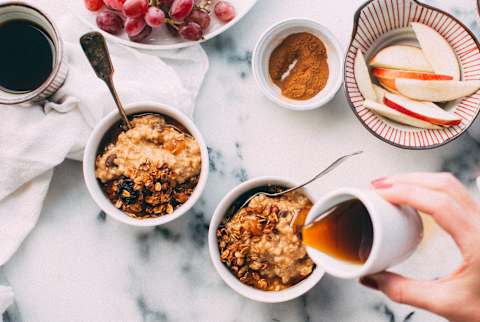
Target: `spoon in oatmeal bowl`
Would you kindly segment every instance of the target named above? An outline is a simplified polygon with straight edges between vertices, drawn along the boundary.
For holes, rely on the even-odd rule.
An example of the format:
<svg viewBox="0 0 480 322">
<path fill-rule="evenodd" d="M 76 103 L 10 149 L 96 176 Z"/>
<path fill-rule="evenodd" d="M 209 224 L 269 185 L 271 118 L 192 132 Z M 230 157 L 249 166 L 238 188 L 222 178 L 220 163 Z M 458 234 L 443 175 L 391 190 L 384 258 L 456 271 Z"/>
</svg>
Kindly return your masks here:
<svg viewBox="0 0 480 322">
<path fill-rule="evenodd" d="M 131 122 L 127 115 L 116 90 L 113 81 L 113 76 L 114 70 L 106 42 L 104 36 L 98 32 L 90 32 L 81 37 L 80 41 L 82 48 L 97 76 L 106 83 L 113 97 L 119 112 L 122 117 L 124 124 L 128 129 L 132 128 Z M 193 137 L 181 125 L 179 126 L 172 124 L 163 124 L 162 126 L 173 128 L 179 132 L 183 132 L 186 136 Z M 140 113 L 134 117 L 142 117 L 152 113 Z"/>
<path fill-rule="evenodd" d="M 208 151 L 202 135 L 191 119 L 175 108 L 153 102 L 140 102 L 128 105 L 126 109 L 132 128 L 125 128 L 122 117 L 114 110 L 102 120 L 94 129 L 87 143 L 84 155 L 83 169 L 85 181 L 92 198 L 105 213 L 124 223 L 135 226 L 155 226 L 165 224 L 187 213 L 200 198 L 205 187 L 209 172 Z"/>
<path fill-rule="evenodd" d="M 283 187 L 275 186 L 268 186 L 262 187 L 256 190 L 251 192 L 252 193 L 238 208 L 235 204 L 228 212 L 235 213 L 244 208 L 255 198 L 262 195 L 271 198 L 277 198 L 300 189 L 322 177 L 334 170 L 344 162 L 352 157 L 363 153 L 363 151 L 358 151 L 353 153 L 342 156 L 333 162 L 326 168 L 312 178 L 305 182 L 301 184 L 287 189 Z M 303 218 L 307 215 L 300 212 L 296 212 L 290 224 L 295 231 L 297 227 L 297 222 L 303 222 L 305 218 Z"/>
<path fill-rule="evenodd" d="M 99 78 L 105 82 L 111 93 L 126 127 L 131 129 L 132 127 L 120 99 L 113 82 L 113 76 L 114 70 L 113 66 L 105 39 L 99 32 L 91 32 L 81 36 L 80 43 L 82 48 L 97 76 Z"/>
<path fill-rule="evenodd" d="M 251 179 L 237 186 L 228 193 L 224 197 L 217 206 L 210 222 L 208 241 L 211 259 L 218 273 L 229 286 L 243 296 L 258 301 L 270 303 L 276 303 L 291 300 L 303 294 L 313 287 L 322 277 L 324 273 L 322 267 L 317 267 L 309 257 L 299 237 L 289 225 L 296 211 L 308 211 L 316 201 L 316 197 L 307 187 L 273 198 L 268 197 L 262 194 L 252 199 L 245 208 L 237 208 L 250 196 L 259 191 L 270 191 L 276 187 L 283 189 L 294 187 L 297 183 L 286 178 L 276 177 L 260 177 Z M 232 209 L 237 209 L 232 214 Z"/>
</svg>

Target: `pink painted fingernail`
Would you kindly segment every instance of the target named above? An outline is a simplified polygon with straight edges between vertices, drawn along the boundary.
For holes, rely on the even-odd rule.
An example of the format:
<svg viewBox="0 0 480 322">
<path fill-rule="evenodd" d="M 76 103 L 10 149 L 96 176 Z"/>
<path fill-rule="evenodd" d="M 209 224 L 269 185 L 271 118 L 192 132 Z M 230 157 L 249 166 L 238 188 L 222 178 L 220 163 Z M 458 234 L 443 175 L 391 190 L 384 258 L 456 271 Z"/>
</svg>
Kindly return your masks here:
<svg viewBox="0 0 480 322">
<path fill-rule="evenodd" d="M 392 187 L 392 184 L 388 182 L 386 182 L 387 178 L 385 177 L 374 180 L 374 181 L 371 182 L 371 185 L 376 189 L 387 189 Z"/>
</svg>

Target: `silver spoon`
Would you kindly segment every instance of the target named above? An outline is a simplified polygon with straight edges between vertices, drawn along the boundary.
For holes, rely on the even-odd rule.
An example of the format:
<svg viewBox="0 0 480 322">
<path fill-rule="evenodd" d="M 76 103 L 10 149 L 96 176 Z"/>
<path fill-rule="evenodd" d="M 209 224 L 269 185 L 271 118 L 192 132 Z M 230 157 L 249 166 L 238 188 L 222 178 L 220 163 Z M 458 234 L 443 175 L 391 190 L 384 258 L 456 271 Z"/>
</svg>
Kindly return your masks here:
<svg viewBox="0 0 480 322">
<path fill-rule="evenodd" d="M 97 76 L 105 82 L 111 93 L 115 101 L 117 107 L 124 122 L 128 129 L 132 128 L 131 124 L 124 109 L 114 85 L 113 80 L 114 69 L 113 66 L 105 39 L 99 32 L 91 32 L 84 35 L 80 38 L 80 43 L 84 52 L 87 57 Z"/>
<path fill-rule="evenodd" d="M 274 193 L 270 193 L 262 191 L 254 194 L 247 199 L 238 210 L 242 209 L 254 198 L 260 195 L 264 195 L 273 198 L 278 197 L 290 192 L 297 190 L 313 182 L 334 170 L 349 158 L 363 153 L 363 151 L 358 151 L 341 157 L 336 160 L 326 168 L 309 180 L 302 184 L 288 189 L 286 190 Z M 294 222 L 294 220 L 291 221 Z"/>
</svg>

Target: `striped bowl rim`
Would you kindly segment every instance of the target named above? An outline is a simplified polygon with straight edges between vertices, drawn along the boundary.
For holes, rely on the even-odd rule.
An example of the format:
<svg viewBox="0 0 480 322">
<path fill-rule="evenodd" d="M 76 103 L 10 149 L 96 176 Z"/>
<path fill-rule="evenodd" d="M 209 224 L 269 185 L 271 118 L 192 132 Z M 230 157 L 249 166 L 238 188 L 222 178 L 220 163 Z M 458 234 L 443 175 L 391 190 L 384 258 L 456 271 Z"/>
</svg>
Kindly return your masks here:
<svg viewBox="0 0 480 322">
<path fill-rule="evenodd" d="M 344 91 L 348 102 L 353 112 L 367 130 L 379 139 L 389 144 L 403 149 L 416 150 L 423 150 L 436 148 L 452 142 L 466 132 L 476 119 L 480 111 L 480 91 L 460 100 L 453 112 L 462 118 L 462 125 L 438 130 L 417 129 L 413 128 L 405 130 L 391 125 L 388 121 L 363 107 L 363 96 L 359 93 L 354 74 L 353 63 L 357 49 L 366 52 L 376 39 L 389 31 L 408 26 L 410 22 L 419 22 L 431 26 L 447 39 L 454 49 L 463 71 L 464 79 L 469 80 L 480 80 L 480 64 L 468 65 L 480 60 L 480 45 L 474 34 L 460 21 L 450 14 L 432 6 L 421 3 L 416 0 L 369 0 L 356 11 L 354 18 L 354 25 L 350 42 L 345 58 Z M 386 14 L 382 8 L 386 8 Z M 368 16 L 369 19 L 362 19 Z"/>
</svg>

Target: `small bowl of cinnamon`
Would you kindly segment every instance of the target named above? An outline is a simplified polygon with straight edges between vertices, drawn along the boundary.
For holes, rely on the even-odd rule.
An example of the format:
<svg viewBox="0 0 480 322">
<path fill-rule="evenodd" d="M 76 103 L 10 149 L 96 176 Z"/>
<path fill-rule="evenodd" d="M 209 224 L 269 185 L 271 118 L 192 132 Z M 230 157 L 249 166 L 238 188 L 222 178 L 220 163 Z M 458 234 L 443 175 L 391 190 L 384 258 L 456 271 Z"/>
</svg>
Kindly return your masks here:
<svg viewBox="0 0 480 322">
<path fill-rule="evenodd" d="M 274 25 L 264 32 L 257 43 L 253 52 L 252 65 L 253 73 L 257 83 L 266 97 L 280 106 L 294 110 L 310 110 L 323 106 L 333 98 L 342 85 L 343 53 L 337 40 L 327 28 L 313 20 L 302 18 L 290 18 Z"/>
</svg>

